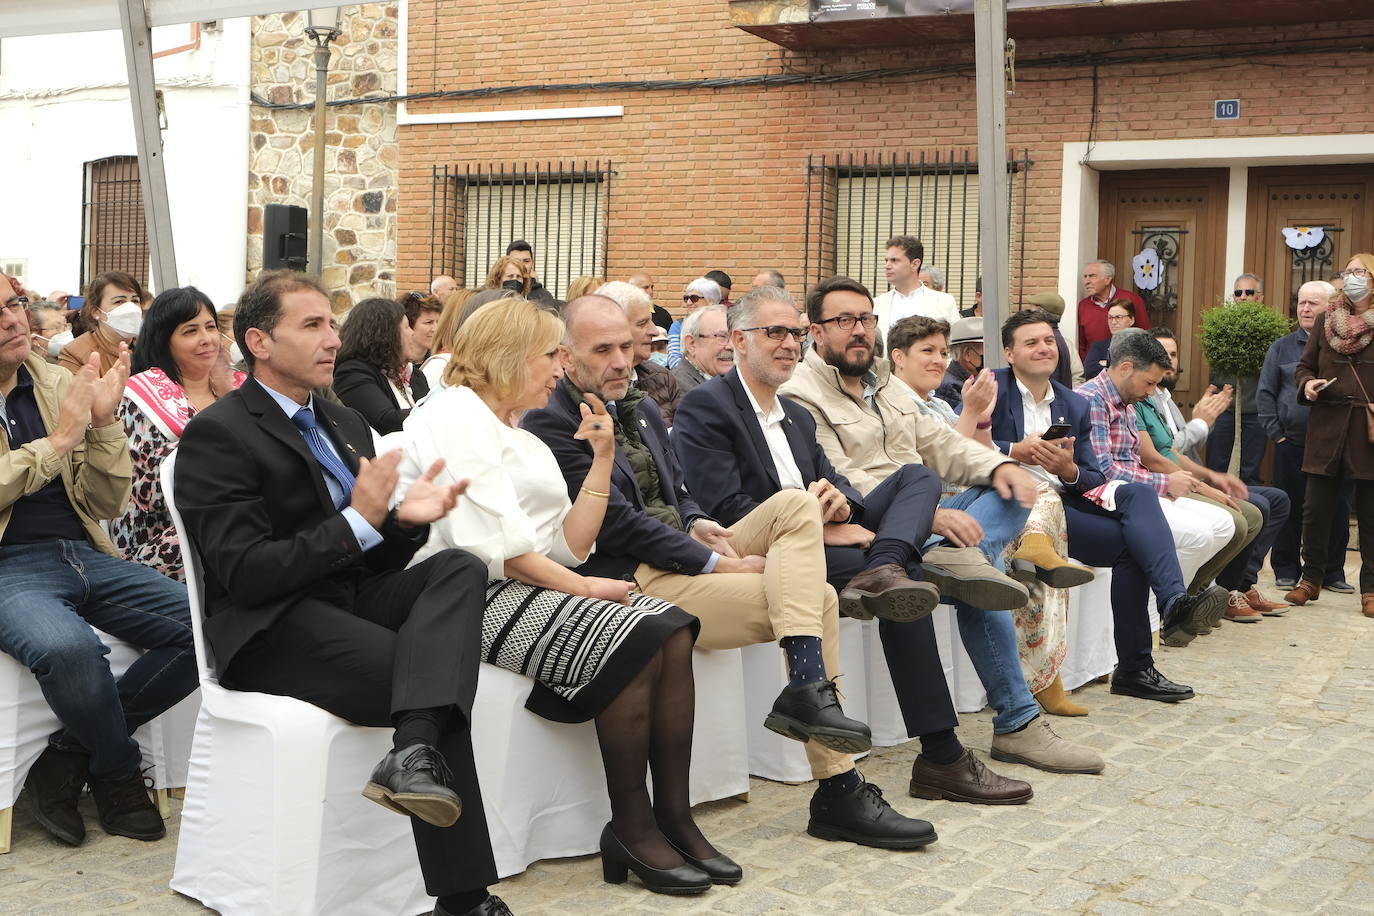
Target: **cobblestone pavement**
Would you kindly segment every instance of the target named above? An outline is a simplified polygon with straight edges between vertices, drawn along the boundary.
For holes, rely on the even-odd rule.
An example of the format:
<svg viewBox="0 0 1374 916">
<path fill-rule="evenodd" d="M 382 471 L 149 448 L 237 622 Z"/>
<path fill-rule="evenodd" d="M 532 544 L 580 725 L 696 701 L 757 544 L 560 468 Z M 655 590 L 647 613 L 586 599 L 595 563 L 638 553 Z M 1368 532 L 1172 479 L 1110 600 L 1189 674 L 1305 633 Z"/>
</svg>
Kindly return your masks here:
<svg viewBox="0 0 1374 916">
<path fill-rule="evenodd" d="M 813 839 L 804 834 L 809 789 L 754 780 L 749 802 L 727 801 L 701 806 L 697 818 L 708 836 L 747 868 L 744 883 L 685 900 L 649 895 L 633 882 L 616 888 L 602 883 L 596 857 L 538 863 L 498 889 L 519 916 L 572 913 L 887 914 L 950 913 L 1374 913 L 1374 622 L 1360 616 L 1357 597 L 1324 593 L 1318 603 L 1254 625 L 1232 624 L 1182 650 L 1162 649 L 1157 658 L 1161 671 L 1196 688 L 1197 698 L 1175 707 L 1113 696 L 1100 684 L 1075 694 L 1092 712 L 1087 718 L 1051 720 L 1059 733 L 1101 749 L 1109 763 L 1102 776 L 1059 776 L 1001 763 L 994 769 L 1033 781 L 1036 796 L 1029 805 L 997 808 L 915 800 L 904 795 L 914 745 L 881 750 L 862 769 L 903 812 L 934 821 L 941 840 L 921 852 L 885 852 Z M 175 852 L 173 839 L 153 845 L 105 836 L 94 823 L 85 847 L 73 851 L 46 837 L 21 802 L 15 813 L 13 853 L 0 858 L 0 914 L 133 912 L 153 914 L 207 912 L 197 904 L 167 891 Z M 962 716 L 961 738 L 985 758 L 991 736 L 990 713 Z"/>
</svg>

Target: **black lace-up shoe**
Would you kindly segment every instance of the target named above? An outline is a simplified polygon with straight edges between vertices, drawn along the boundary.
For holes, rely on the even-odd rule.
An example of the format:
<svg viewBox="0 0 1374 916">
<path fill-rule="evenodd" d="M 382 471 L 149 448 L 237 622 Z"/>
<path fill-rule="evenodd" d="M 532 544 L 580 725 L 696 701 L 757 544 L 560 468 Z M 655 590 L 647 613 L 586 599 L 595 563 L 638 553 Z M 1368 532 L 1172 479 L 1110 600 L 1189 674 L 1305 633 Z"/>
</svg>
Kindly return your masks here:
<svg viewBox="0 0 1374 916">
<path fill-rule="evenodd" d="M 35 762 L 27 775 L 25 787 L 31 809 L 36 820 L 57 839 L 71 846 L 78 846 L 83 842 L 86 834 L 85 825 L 77 807 L 81 793 L 88 780 L 89 756 L 83 753 L 66 751 L 48 746 Z"/>
<path fill-rule="evenodd" d="M 872 749 L 870 727 L 843 714 L 834 680 L 824 680 L 786 687 L 778 697 L 764 724 L 770 730 L 799 741 L 814 741 L 830 749 L 843 753 L 861 753 Z"/>
<path fill-rule="evenodd" d="M 136 772 L 128 776 L 107 780 L 91 777 L 90 782 L 91 791 L 96 804 L 100 826 L 109 834 L 147 841 L 154 841 L 163 838 L 166 832 L 163 820 L 149 793 L 148 785 L 142 772 Z"/>
<path fill-rule="evenodd" d="M 871 783 L 865 782 L 851 793 L 837 798 L 823 797 L 819 792 L 812 797 L 807 831 L 811 836 L 830 841 L 847 841 L 876 848 L 905 849 L 921 847 L 937 841 L 936 831 L 929 822 L 904 816 L 895 810 L 883 797 L 882 789 Z"/>
<path fill-rule="evenodd" d="M 447 785 L 453 778 L 441 754 L 431 746 L 417 743 L 388 753 L 374 770 L 362 795 L 393 811 L 408 816 L 413 815 L 435 826 L 447 827 L 455 823 L 461 813 L 461 800 Z"/>
<path fill-rule="evenodd" d="M 1133 672 L 1123 672 L 1118 670 L 1111 678 L 1110 693 L 1163 702 L 1177 702 L 1195 697 L 1191 687 L 1175 683 L 1163 676 L 1155 667 L 1151 666 L 1143 671 Z"/>
</svg>

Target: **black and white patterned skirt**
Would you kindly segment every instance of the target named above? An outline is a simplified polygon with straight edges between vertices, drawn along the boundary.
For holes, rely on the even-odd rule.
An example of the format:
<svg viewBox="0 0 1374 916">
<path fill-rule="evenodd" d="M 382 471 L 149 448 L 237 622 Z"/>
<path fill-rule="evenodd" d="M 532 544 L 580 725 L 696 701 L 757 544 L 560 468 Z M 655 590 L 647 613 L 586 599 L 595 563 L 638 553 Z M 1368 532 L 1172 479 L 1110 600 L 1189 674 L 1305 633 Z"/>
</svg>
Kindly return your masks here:
<svg viewBox="0 0 1374 916">
<path fill-rule="evenodd" d="M 629 605 L 572 595 L 510 579 L 489 580 L 483 622 L 483 660 L 498 667 L 530 677 L 538 683 L 526 706 L 533 712 L 556 721 L 575 722 L 595 717 L 639 673 L 669 636 L 682 627 L 692 628 L 694 640 L 700 625 L 696 618 L 674 605 L 646 595 L 631 592 Z"/>
</svg>

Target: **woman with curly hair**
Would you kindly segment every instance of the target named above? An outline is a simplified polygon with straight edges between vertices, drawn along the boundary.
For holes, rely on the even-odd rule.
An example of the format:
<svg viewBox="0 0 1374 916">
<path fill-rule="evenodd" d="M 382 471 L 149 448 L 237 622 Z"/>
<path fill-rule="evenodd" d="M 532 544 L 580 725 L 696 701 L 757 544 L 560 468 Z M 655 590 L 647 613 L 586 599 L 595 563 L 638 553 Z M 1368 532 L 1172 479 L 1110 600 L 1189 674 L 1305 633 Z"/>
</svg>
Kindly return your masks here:
<svg viewBox="0 0 1374 916">
<path fill-rule="evenodd" d="M 533 279 L 528 264 L 510 255 L 506 255 L 495 262 L 486 278 L 484 289 L 499 289 L 506 288 L 514 290 L 521 298 L 529 297 L 533 283 Z M 521 284 L 517 290 L 514 285 L 517 281 Z M 505 286 L 509 282 L 511 286 Z"/>
<path fill-rule="evenodd" d="M 340 332 L 341 341 L 334 378 L 334 390 L 340 401 L 362 414 L 372 428 L 382 434 L 398 431 L 416 403 L 428 394 L 429 386 L 423 373 L 412 372 L 409 356 L 411 329 L 403 307 L 395 300 L 370 297 L 353 308 Z"/>
</svg>

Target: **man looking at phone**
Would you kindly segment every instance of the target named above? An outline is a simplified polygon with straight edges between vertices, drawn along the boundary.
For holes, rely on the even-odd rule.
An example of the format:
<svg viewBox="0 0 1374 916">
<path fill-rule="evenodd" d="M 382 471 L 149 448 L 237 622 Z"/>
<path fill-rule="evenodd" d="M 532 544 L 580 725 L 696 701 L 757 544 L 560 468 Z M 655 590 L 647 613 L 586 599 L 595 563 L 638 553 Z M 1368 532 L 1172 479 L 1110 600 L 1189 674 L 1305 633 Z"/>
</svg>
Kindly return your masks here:
<svg viewBox="0 0 1374 916">
<path fill-rule="evenodd" d="M 1112 567 L 1111 590 L 1117 665 L 1111 684 L 1112 693 L 1174 703 L 1194 696 L 1193 688 L 1170 681 L 1154 666 L 1147 598 L 1152 590 L 1166 620 L 1166 631 L 1191 625 L 1202 599 L 1187 596 L 1171 533 L 1154 489 L 1138 482 L 1116 486 L 1108 506 L 1093 498 L 1107 481 L 1091 444 L 1090 410 L 1087 401 L 1052 378 L 1059 358 L 1051 315 L 1034 308 L 1014 313 L 1002 326 L 1002 340 L 1008 368 L 995 370 L 999 390 L 991 418 L 991 435 L 997 448 L 1060 491 L 1068 530 L 1070 556 L 1091 566 Z M 1051 426 L 1068 425 L 1073 435 L 1050 440 L 1044 438 Z"/>
</svg>

